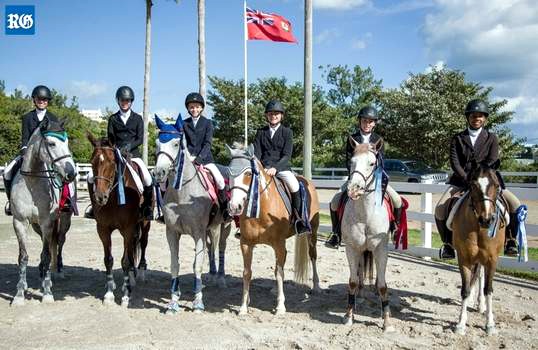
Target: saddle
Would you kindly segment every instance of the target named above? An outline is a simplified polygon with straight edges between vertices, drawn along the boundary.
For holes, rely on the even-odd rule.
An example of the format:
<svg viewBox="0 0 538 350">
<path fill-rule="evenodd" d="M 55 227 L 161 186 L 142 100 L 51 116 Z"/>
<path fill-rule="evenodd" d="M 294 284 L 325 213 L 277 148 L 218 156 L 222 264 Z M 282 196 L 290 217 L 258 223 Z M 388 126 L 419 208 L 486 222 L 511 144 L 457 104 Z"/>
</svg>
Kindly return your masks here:
<svg viewBox="0 0 538 350">
<path fill-rule="evenodd" d="M 447 201 L 448 213 L 448 218 L 446 222 L 446 227 L 452 232 L 452 225 L 454 218 L 465 198 L 469 195 L 469 191 L 461 191 L 456 193 Z M 500 208 L 500 212 L 503 214 L 501 218 L 507 227 L 510 222 L 510 218 L 508 210 L 505 209 L 508 208 L 508 204 L 502 195 L 497 198 L 496 205 Z"/>
<path fill-rule="evenodd" d="M 293 212 L 291 194 L 289 190 L 285 184 L 282 180 L 275 176 L 274 175 L 273 180 L 275 183 L 278 192 L 280 196 L 284 203 L 286 209 L 288 213 L 288 219 L 291 224 L 295 221 L 295 215 Z M 300 215 L 301 215 L 303 222 L 309 224 L 308 209 L 310 206 L 310 199 L 306 192 L 305 188 L 304 179 L 300 177 L 297 177 L 300 187 L 301 195 L 304 199 L 302 202 L 302 207 Z"/>
<path fill-rule="evenodd" d="M 217 192 L 218 190 L 214 179 L 210 171 L 202 165 L 196 165 L 197 171 L 201 178 L 203 185 L 206 189 L 214 205 L 218 204 L 217 197 Z"/>
</svg>

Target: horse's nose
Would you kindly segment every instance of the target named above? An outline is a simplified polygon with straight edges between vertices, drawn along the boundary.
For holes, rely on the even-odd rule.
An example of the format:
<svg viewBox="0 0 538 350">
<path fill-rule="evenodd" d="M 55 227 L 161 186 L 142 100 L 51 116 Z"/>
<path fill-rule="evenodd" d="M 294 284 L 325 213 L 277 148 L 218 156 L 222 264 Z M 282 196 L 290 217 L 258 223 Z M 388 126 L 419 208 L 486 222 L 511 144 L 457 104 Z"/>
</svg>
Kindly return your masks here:
<svg viewBox="0 0 538 350">
<path fill-rule="evenodd" d="M 67 163 L 66 168 L 66 178 L 68 182 L 72 182 L 75 179 L 76 175 L 75 169 L 71 163 Z"/>
<path fill-rule="evenodd" d="M 165 174 L 165 173 L 164 169 L 155 169 L 155 176 L 156 180 L 160 181 L 159 182 L 164 178 Z"/>
</svg>

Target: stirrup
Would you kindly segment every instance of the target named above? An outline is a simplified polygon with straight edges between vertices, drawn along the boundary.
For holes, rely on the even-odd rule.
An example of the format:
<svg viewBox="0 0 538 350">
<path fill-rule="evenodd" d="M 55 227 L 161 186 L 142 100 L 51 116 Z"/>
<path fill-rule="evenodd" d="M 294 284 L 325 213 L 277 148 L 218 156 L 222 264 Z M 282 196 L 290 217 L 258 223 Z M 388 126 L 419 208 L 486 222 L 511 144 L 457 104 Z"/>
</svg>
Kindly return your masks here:
<svg viewBox="0 0 538 350">
<path fill-rule="evenodd" d="M 447 259 L 454 259 L 455 257 L 455 252 L 452 246 L 448 245 L 450 244 L 443 243 L 443 244 L 439 250 L 439 258 L 444 260 Z"/>
<path fill-rule="evenodd" d="M 325 244 L 325 246 L 330 248 L 337 249 L 340 245 L 340 241 L 339 236 L 335 233 L 333 232 L 324 244 Z"/>
<path fill-rule="evenodd" d="M 93 207 L 92 205 L 88 205 L 86 209 L 84 214 L 84 218 L 91 219 L 95 219 L 95 217 Z"/>
<path fill-rule="evenodd" d="M 517 241 L 514 239 L 508 239 L 505 246 L 504 251 L 504 255 L 509 256 L 518 256 L 519 253 L 518 248 Z"/>
</svg>

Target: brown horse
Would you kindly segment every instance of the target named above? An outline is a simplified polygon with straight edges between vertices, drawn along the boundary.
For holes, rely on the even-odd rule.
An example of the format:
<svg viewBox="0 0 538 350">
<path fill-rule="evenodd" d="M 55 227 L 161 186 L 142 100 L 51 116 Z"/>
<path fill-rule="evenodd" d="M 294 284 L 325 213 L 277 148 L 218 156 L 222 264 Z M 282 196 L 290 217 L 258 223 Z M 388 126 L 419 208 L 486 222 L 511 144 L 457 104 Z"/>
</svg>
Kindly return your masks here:
<svg viewBox="0 0 538 350">
<path fill-rule="evenodd" d="M 484 313 L 484 294 L 486 307 L 486 330 L 488 335 L 495 333 L 495 325 L 493 317 L 492 300 L 492 285 L 499 253 L 503 247 L 505 236 L 505 229 L 508 222 L 506 211 L 498 202 L 500 195 L 500 185 L 494 170 L 484 165 L 476 166 L 470 175 L 470 190 L 464 195 L 452 221 L 453 241 L 457 254 L 458 264 L 462 279 L 461 295 L 462 299 L 462 307 L 459 322 L 456 327 L 456 333 L 465 334 L 467 318 L 467 306 L 472 300 L 476 285 L 479 284 L 479 312 Z"/>
<path fill-rule="evenodd" d="M 98 233 L 104 247 L 104 263 L 106 268 L 107 290 L 104 296 L 104 304 L 114 304 L 114 296 L 113 292 L 116 287 L 114 281 L 112 270 L 113 266 L 113 257 L 111 251 L 111 235 L 114 230 L 119 230 L 124 240 L 124 253 L 122 259 L 122 265 L 124 280 L 123 289 L 122 306 L 128 307 L 132 288 L 135 284 L 136 271 L 135 266 L 139 259 L 138 267 L 142 276 L 146 267 L 145 252 L 148 241 L 148 234 L 151 222 L 140 219 L 139 210 L 142 198 L 134 179 L 126 166 L 122 165 L 125 204 L 120 204 L 118 192 L 122 185 L 118 183 L 117 166 L 118 149 L 107 139 L 98 140 L 91 134 L 87 135 L 94 148 L 91 160 L 93 174 L 94 186 L 89 186 L 90 197 L 94 210 Z"/>
<path fill-rule="evenodd" d="M 275 275 L 278 293 L 277 299 L 276 314 L 282 314 L 286 312 L 283 288 L 284 274 L 284 266 L 287 254 L 286 247 L 286 239 L 294 235 L 294 231 L 289 214 L 275 184 L 274 178 L 266 174 L 261 163 L 253 155 L 253 150 L 251 146 L 247 151 L 243 148 L 235 149 L 229 148 L 232 158 L 230 166 L 233 178 L 229 207 L 231 215 L 240 215 L 241 238 L 240 242 L 244 265 L 243 278 L 243 291 L 242 304 L 238 314 L 242 315 L 248 313 L 249 296 L 249 289 L 252 272 L 251 268 L 253 249 L 256 244 L 265 244 L 271 246 L 275 252 L 276 262 Z M 301 177 L 299 179 L 304 185 L 310 205 L 308 215 L 312 229 L 311 234 L 296 236 L 295 253 L 295 281 L 299 283 L 307 283 L 309 268 L 308 257 L 310 257 L 313 271 L 313 290 L 319 290 L 319 279 L 316 266 L 317 253 L 316 249 L 317 233 L 319 222 L 319 204 L 316 190 L 311 182 Z M 244 211 L 245 203 L 250 202 L 249 190 L 255 184 L 252 165 L 254 161 L 259 172 L 258 192 L 259 196 L 259 218 L 248 217 Z"/>
</svg>

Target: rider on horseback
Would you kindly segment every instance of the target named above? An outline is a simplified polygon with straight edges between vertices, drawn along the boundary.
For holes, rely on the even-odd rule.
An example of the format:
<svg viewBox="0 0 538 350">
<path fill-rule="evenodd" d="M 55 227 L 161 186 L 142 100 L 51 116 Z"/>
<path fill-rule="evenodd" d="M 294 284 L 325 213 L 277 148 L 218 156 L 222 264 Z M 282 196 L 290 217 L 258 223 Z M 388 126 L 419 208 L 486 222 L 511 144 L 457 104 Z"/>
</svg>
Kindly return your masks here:
<svg viewBox="0 0 538 350">
<path fill-rule="evenodd" d="M 293 133 L 291 129 L 281 124 L 285 111 L 283 106 L 278 100 L 270 100 L 265 107 L 265 114 L 268 125 L 258 130 L 255 138 L 254 145 L 255 156 L 259 159 L 269 176 L 275 176 L 285 183 L 291 195 L 292 206 L 295 218 L 295 225 L 297 234 L 302 234 L 310 231 L 303 221 L 301 217 L 302 205 L 299 182 L 291 170 L 289 165 L 289 161 L 292 155 L 293 149 Z"/>
<path fill-rule="evenodd" d="M 359 125 L 359 130 L 350 136 L 358 143 L 370 143 L 375 144 L 381 141 L 378 153 L 379 157 L 383 158 L 384 148 L 381 136 L 373 131 L 379 119 L 378 113 L 376 109 L 370 106 L 366 106 L 361 109 L 358 115 Z M 341 241 L 341 235 L 340 224 L 338 216 L 338 209 L 341 203 L 342 196 L 347 190 L 347 180 L 332 199 L 330 204 L 330 208 L 332 227 L 332 233 L 326 243 L 327 247 L 337 248 Z M 402 207 L 402 200 L 398 193 L 387 183 L 386 188 L 386 192 L 390 198 L 393 207 L 394 221 L 394 226 L 400 222 Z M 353 155 L 353 148 L 350 142 L 346 142 L 346 166 L 349 172 L 351 159 Z"/>
<path fill-rule="evenodd" d="M 191 156 L 195 157 L 194 162 L 199 165 L 203 165 L 212 175 L 218 189 L 217 198 L 225 221 L 232 220 L 228 212 L 228 200 L 225 189 L 225 182 L 223 176 L 214 162 L 211 150 L 213 135 L 213 123 L 201 114 L 205 107 L 205 102 L 203 96 L 197 92 L 193 92 L 188 94 L 185 100 L 185 105 L 190 116 L 184 122 L 184 132 L 188 150 Z"/>
<path fill-rule="evenodd" d="M 5 207 L 5 214 L 9 216 L 12 215 L 10 207 L 11 189 L 12 181 L 14 176 L 20 168 L 22 161 L 22 157 L 26 150 L 30 137 L 43 120 L 53 121 L 58 122 L 58 118 L 53 114 L 47 110 L 48 105 L 52 97 L 50 89 L 43 85 L 37 85 L 32 92 L 32 100 L 36 108 L 22 117 L 22 137 L 20 153 L 5 169 L 3 176 L 4 184 L 8 201 Z"/>
<path fill-rule="evenodd" d="M 444 245 L 440 248 L 440 258 L 445 259 L 456 258 L 452 244 L 452 232 L 446 225 L 449 212 L 449 199 L 464 192 L 468 187 L 468 177 L 472 169 L 472 163 L 486 163 L 489 167 L 497 169 L 500 165 L 497 135 L 484 128 L 489 114 L 489 109 L 486 101 L 475 99 L 468 102 L 465 111 L 468 127 L 463 131 L 455 135 L 452 139 L 450 147 L 450 163 L 453 173 L 448 182 L 450 186 L 440 199 L 435 210 L 436 225 Z M 519 199 L 512 193 L 505 188 L 500 173 L 496 172 L 502 187 L 501 195 L 508 204 L 510 215 L 510 223 L 506 230 L 505 255 L 513 256 L 518 254 L 516 239 L 517 225 L 517 218 L 516 211 L 520 205 Z"/>
<path fill-rule="evenodd" d="M 153 214 L 152 204 L 153 196 L 153 179 L 142 159 L 140 154 L 139 147 L 143 142 L 144 125 L 142 117 L 131 109 L 134 98 L 134 91 L 128 86 L 122 86 L 116 90 L 116 100 L 120 109 L 108 118 L 107 136 L 110 141 L 118 148 L 132 156 L 131 160 L 138 165 L 142 174 L 141 178 L 143 185 L 143 202 L 141 208 L 141 215 L 146 220 L 153 220 Z M 85 217 L 90 218 L 95 218 L 92 206 L 85 212 Z M 93 184 L 93 176 L 88 175 L 88 187 L 90 191 Z"/>
</svg>

